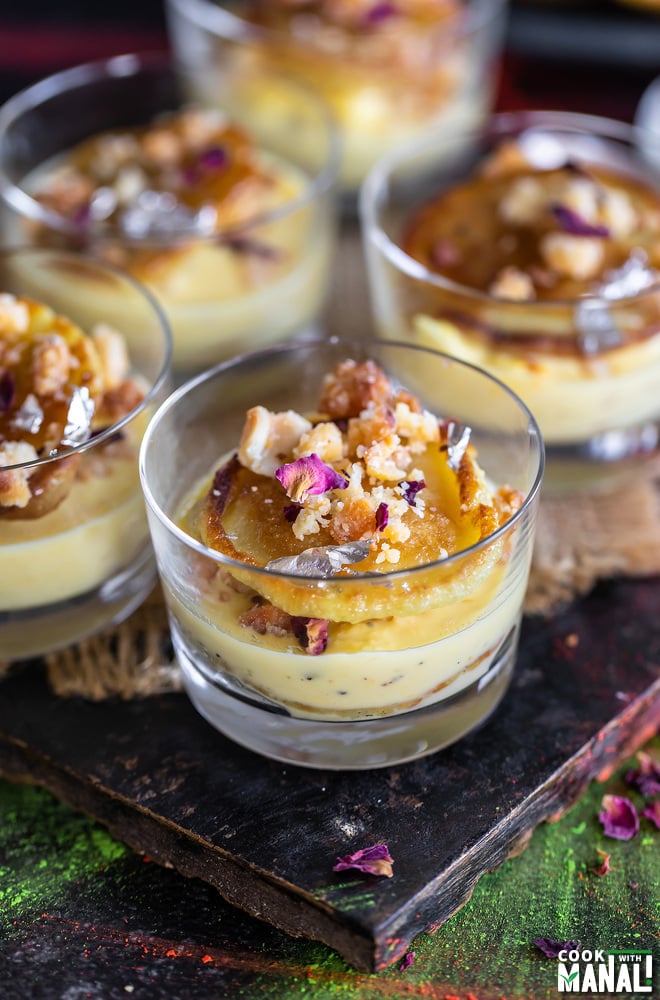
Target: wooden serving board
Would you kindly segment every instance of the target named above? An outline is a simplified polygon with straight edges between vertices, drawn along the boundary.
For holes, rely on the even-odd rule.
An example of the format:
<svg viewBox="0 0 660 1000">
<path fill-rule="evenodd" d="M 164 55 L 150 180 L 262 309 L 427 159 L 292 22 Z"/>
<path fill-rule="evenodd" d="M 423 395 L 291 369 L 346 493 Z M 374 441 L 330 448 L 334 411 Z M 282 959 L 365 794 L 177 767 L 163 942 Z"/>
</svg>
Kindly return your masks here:
<svg viewBox="0 0 660 1000">
<path fill-rule="evenodd" d="M 523 846 L 537 824 L 564 811 L 594 777 L 603 776 L 660 727 L 660 580 L 607 583 L 552 620 L 532 619 L 525 622 L 516 677 L 508 695 L 489 723 L 454 747 L 414 763 L 379 771 L 340 773 L 309 771 L 268 761 L 225 740 L 195 713 L 183 695 L 94 703 L 54 697 L 37 662 L 15 669 L 0 685 L 0 772 L 11 778 L 45 785 L 61 798 L 105 823 L 119 838 L 156 861 L 207 881 L 232 903 L 290 933 L 324 941 L 363 972 L 385 967 L 403 955 L 415 934 L 438 927 L 468 899 L 477 880 Z M 395 861 L 392 879 L 331 871 L 336 857 L 378 842 L 386 842 Z"/>
</svg>

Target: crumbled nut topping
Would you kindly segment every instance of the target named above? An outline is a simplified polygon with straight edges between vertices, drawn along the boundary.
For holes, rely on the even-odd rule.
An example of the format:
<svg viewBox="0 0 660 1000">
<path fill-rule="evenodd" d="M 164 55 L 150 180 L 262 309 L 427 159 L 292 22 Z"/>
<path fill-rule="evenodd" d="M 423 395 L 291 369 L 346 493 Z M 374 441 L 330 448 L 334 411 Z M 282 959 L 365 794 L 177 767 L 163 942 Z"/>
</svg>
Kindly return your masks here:
<svg viewBox="0 0 660 1000">
<path fill-rule="evenodd" d="M 504 142 L 470 178 L 448 189 L 425 206 L 412 221 L 404 242 L 404 249 L 432 270 L 458 283 L 508 301 L 570 300 L 589 295 L 616 297 L 611 276 L 644 254 L 648 286 L 660 280 L 660 194 L 650 180 L 598 164 L 576 163 L 554 146 L 550 148 L 524 140 Z M 451 253 L 438 254 L 438 247 L 451 248 Z"/>
<path fill-rule="evenodd" d="M 83 142 L 71 152 L 65 162 L 40 181 L 35 197 L 49 209 L 68 219 L 84 234 L 92 235 L 95 230 L 114 231 L 130 239 L 187 235 L 209 236 L 227 227 L 239 225 L 281 203 L 284 196 L 273 173 L 248 135 L 219 112 L 192 108 L 159 118 L 149 125 L 128 131 L 101 133 Z"/>
<path fill-rule="evenodd" d="M 440 444 L 439 420 L 407 393 L 395 389 L 383 371 L 373 362 L 345 361 L 324 379 L 319 406 L 319 420 L 314 424 L 294 412 L 273 413 L 260 406 L 248 411 L 237 456 L 242 465 L 265 476 L 275 474 L 274 464 L 282 466 L 282 456 L 293 456 L 295 461 L 283 467 L 299 484 L 305 471 L 309 477 L 305 483 L 324 475 L 314 492 L 306 492 L 301 485 L 295 494 L 287 491 L 297 504 L 296 516 L 290 519 L 292 533 L 299 541 L 327 529 L 336 544 L 359 540 L 373 540 L 380 550 L 376 563 L 396 564 L 400 558 L 399 546 L 410 537 L 409 518 L 425 517 L 424 498 L 416 493 L 424 487 L 422 472 L 414 467 L 414 457 L 423 453 L 429 445 Z M 307 460 L 315 467 L 307 470 L 302 465 Z M 276 473 L 287 484 L 281 468 Z M 408 499 L 411 485 L 415 500 Z"/>
<path fill-rule="evenodd" d="M 33 498 L 30 479 L 33 470 L 16 469 L 12 466 L 50 456 L 88 439 L 91 434 L 112 424 L 136 407 L 144 398 L 144 389 L 128 374 L 129 362 L 123 337 L 108 326 L 99 326 L 90 337 L 67 319 L 39 302 L 3 293 L 0 297 L 0 511 L 12 508 L 26 509 Z M 37 495 L 39 516 L 48 510 L 47 498 L 49 478 L 47 467 L 40 467 Z M 64 495 L 62 481 L 58 482 L 57 469 L 50 470 L 59 501 Z"/>
</svg>

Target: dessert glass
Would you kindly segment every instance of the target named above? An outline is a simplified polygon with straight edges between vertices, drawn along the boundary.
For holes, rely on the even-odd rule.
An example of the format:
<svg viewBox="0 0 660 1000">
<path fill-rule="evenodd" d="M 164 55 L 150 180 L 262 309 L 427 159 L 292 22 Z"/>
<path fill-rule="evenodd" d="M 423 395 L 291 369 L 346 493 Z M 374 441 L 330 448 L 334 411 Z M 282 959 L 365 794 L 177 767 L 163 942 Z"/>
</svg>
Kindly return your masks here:
<svg viewBox="0 0 660 1000">
<path fill-rule="evenodd" d="M 289 119 L 286 148 L 280 152 L 270 141 L 267 129 L 260 132 L 246 116 L 246 102 L 255 80 L 245 81 L 227 67 L 214 107 L 245 127 L 256 143 L 261 160 L 286 176 L 290 192 L 271 210 L 241 208 L 240 224 L 231 215 L 210 225 L 202 210 L 194 220 L 177 220 L 177 211 L 150 216 L 147 230 L 98 221 L 88 212 L 75 220 L 43 204 L 36 195 L 65 155 L 86 140 L 112 130 L 128 130 L 164 120 L 160 116 L 191 107 L 186 102 L 191 88 L 163 56 L 128 55 L 63 71 L 12 97 L 0 111 L 0 181 L 5 207 L 5 231 L 13 242 L 83 249 L 90 254 L 113 262 L 151 288 L 167 315 L 174 341 L 173 366 L 180 379 L 242 352 L 317 330 L 327 292 L 334 232 L 333 190 L 338 160 L 337 138 L 325 108 L 317 97 L 290 83 L 279 83 L 280 92 L 294 94 L 296 114 Z M 76 295 L 97 298 L 100 288 L 76 283 Z M 294 141 L 298 130 L 303 130 L 313 141 L 301 150 Z M 119 172 L 95 196 L 119 190 Z M 123 198 L 134 177 L 121 179 Z M 139 185 L 131 204 L 141 206 Z M 187 183 L 197 183 L 190 168 Z"/>
<path fill-rule="evenodd" d="M 245 356 L 201 376 L 177 390 L 156 414 L 142 444 L 140 467 L 153 541 L 168 609 L 174 644 L 191 701 L 213 726 L 237 742 L 268 757 L 317 768 L 354 769 L 377 767 L 416 758 L 445 746 L 483 722 L 505 693 L 513 669 L 531 553 L 535 513 L 543 466 L 543 449 L 537 426 L 526 408 L 508 389 L 483 372 L 436 352 L 385 341 L 354 343 L 334 339 L 288 345 Z M 480 464 L 495 485 L 507 483 L 522 494 L 521 508 L 497 530 L 455 555 L 410 569 L 316 578 L 245 564 L 208 547 L 181 527 L 181 514 L 201 483 L 236 449 L 247 410 L 255 404 L 277 410 L 311 411 L 323 376 L 344 359 L 372 360 L 436 414 L 447 414 L 470 425 Z M 238 627 L 236 604 L 255 591 L 282 608 L 286 594 L 295 601 L 299 615 L 338 620 L 342 626 L 341 651 L 332 652 L 332 638 L 325 652 L 311 656 L 293 641 L 275 639 Z"/>
<path fill-rule="evenodd" d="M 250 20 L 249 2 L 223 2 L 219 0 L 169 0 L 166 5 L 170 38 L 175 57 L 189 75 L 195 99 L 213 105 L 227 71 L 248 77 L 275 71 L 313 88 L 326 100 L 339 126 L 343 145 L 341 187 L 354 193 L 370 167 L 388 148 L 433 126 L 448 131 L 480 124 L 492 106 L 495 83 L 495 66 L 502 37 L 506 0 L 458 0 L 446 5 L 454 12 L 429 22 L 409 20 L 404 5 L 364 4 L 364 19 L 357 24 L 341 25 L 312 9 L 273 25 L 268 4 L 266 23 Z M 253 89 L 254 121 L 269 119 L 274 140 L 296 108 L 282 90 L 256 85 Z M 390 17 L 396 5 L 403 8 L 403 17 Z M 301 132 L 298 141 L 307 145 L 308 137 Z M 349 22 L 354 16 L 347 4 Z"/>
<path fill-rule="evenodd" d="M 660 218 L 660 185 L 657 172 L 659 142 L 623 123 L 570 113 L 524 112 L 495 115 L 483 130 L 449 139 L 432 135 L 389 156 L 376 166 L 363 187 L 360 206 L 375 324 L 379 335 L 445 351 L 485 369 L 506 383 L 529 406 L 539 423 L 545 441 L 547 462 L 544 490 L 560 492 L 612 488 L 656 464 L 660 424 L 660 278 L 644 252 L 632 251 L 629 263 L 607 278 L 623 279 L 610 285 L 594 283 L 586 293 L 566 298 L 516 301 L 460 284 L 417 260 L 403 249 L 411 223 L 439 195 L 453 191 L 502 144 L 512 140 L 523 147 L 542 170 L 569 164 L 576 177 L 589 166 L 614 171 L 632 184 L 642 182 L 656 199 L 655 226 Z M 464 208 L 465 228 L 470 226 L 469 208 Z"/>
<path fill-rule="evenodd" d="M 48 510 L 0 508 L 0 660 L 14 660 L 40 655 L 68 645 L 128 616 L 152 590 L 156 575 L 138 472 L 138 448 L 149 417 L 168 392 L 171 347 L 169 330 L 163 314 L 151 296 L 128 276 L 113 268 L 63 251 L 27 248 L 0 251 L 0 288 L 2 292 L 44 303 L 88 332 L 98 323 L 115 327 L 123 336 L 130 360 L 129 376 L 139 383 L 143 398 L 119 419 L 97 429 L 82 443 L 58 451 L 54 456 L 0 468 L 0 476 L 20 469 L 36 487 L 32 487 L 34 497 L 62 488 L 60 501 Z M 76 300 L 77 281 L 99 284 L 103 289 L 102 303 L 95 311 L 87 299 Z"/>
</svg>

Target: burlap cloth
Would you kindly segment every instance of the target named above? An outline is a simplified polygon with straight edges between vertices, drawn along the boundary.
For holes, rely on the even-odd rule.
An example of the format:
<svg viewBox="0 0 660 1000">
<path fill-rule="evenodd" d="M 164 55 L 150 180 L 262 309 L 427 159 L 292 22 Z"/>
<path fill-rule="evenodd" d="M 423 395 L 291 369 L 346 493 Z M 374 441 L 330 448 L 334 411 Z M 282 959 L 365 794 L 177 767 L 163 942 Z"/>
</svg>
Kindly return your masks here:
<svg viewBox="0 0 660 1000">
<path fill-rule="evenodd" d="M 660 573 L 660 464 L 655 468 L 649 466 L 648 473 L 614 492 L 603 494 L 541 498 L 532 568 L 525 606 L 528 614 L 556 614 L 566 602 L 590 590 L 597 581 L 618 575 L 647 576 Z M 97 701 L 114 695 L 127 700 L 181 689 L 180 676 L 172 650 L 161 591 L 158 587 L 147 601 L 128 620 L 77 645 L 46 657 L 49 680 L 55 693 L 61 696 L 77 695 Z M 328 327 L 344 336 L 362 336 L 369 323 L 369 310 L 363 261 L 355 234 L 342 238 L 342 251 L 338 256 Z M 0 664 L 0 674 L 12 665 Z"/>
</svg>

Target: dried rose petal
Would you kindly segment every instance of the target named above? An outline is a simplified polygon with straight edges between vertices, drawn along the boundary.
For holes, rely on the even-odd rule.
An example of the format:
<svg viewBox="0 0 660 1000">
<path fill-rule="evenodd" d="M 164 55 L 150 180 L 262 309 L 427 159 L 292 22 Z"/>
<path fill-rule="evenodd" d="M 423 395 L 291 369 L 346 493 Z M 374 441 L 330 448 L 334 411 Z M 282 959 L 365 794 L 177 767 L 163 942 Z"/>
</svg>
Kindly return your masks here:
<svg viewBox="0 0 660 1000">
<path fill-rule="evenodd" d="M 660 799 L 657 799 L 647 805 L 640 815 L 650 820 L 660 830 Z"/>
<path fill-rule="evenodd" d="M 238 458 L 238 454 L 233 454 L 226 464 L 216 471 L 210 492 L 210 501 L 213 507 L 220 516 L 223 514 L 228 500 L 229 494 L 237 472 L 241 467 Z"/>
<path fill-rule="evenodd" d="M 398 967 L 400 971 L 404 971 L 410 967 L 414 963 L 415 959 L 415 951 L 411 951 L 406 953 Z"/>
<path fill-rule="evenodd" d="M 211 170 L 216 170 L 225 166 L 228 158 L 226 150 L 221 147 L 211 147 L 203 152 L 199 158 L 198 163 L 201 168 Z"/>
<path fill-rule="evenodd" d="M 605 835 L 615 839 L 628 840 L 635 836 L 639 829 L 639 819 L 633 804 L 625 797 L 613 795 L 604 795 L 602 801 L 603 808 L 599 815 L 599 820 L 603 824 Z"/>
<path fill-rule="evenodd" d="M 11 371 L 6 370 L 0 376 L 0 412 L 7 412 L 13 404 L 15 398 L 16 386 L 14 377 Z"/>
<path fill-rule="evenodd" d="M 426 484 L 424 480 L 418 481 L 406 481 L 399 483 L 399 488 L 403 497 L 411 507 L 416 507 L 416 496 L 422 489 L 426 488 Z"/>
<path fill-rule="evenodd" d="M 315 656 L 319 655 L 325 651 L 328 641 L 328 621 L 323 619 L 293 617 L 291 621 L 293 632 L 307 654 Z"/>
<path fill-rule="evenodd" d="M 563 231 L 576 236 L 595 237 L 610 238 L 610 229 L 606 225 L 598 224 L 591 224 L 586 220 L 577 212 L 566 205 L 558 204 L 553 204 L 550 209 L 554 217 Z"/>
<path fill-rule="evenodd" d="M 302 502 L 308 495 L 321 495 L 333 489 L 345 489 L 349 482 L 332 468 L 324 463 L 315 452 L 308 456 L 304 456 L 292 462 L 281 466 L 275 470 L 275 476 L 283 486 L 288 496 L 296 502 Z"/>
<path fill-rule="evenodd" d="M 389 519 L 389 507 L 385 502 L 381 502 L 378 507 L 375 514 L 376 524 L 377 531 L 382 531 L 387 526 Z"/>
<path fill-rule="evenodd" d="M 639 767 L 631 770 L 626 774 L 625 779 L 626 783 L 637 790 L 645 797 L 651 797 L 656 795 L 660 795 L 660 767 L 656 761 L 647 753 L 640 751 L 637 755 L 637 759 L 639 763 Z"/>
<path fill-rule="evenodd" d="M 579 942 L 571 940 L 563 942 L 556 941 L 552 939 L 544 937 L 536 938 L 534 943 L 538 949 L 542 951 L 548 958 L 557 958 L 560 952 L 574 950 L 579 948 Z"/>
<path fill-rule="evenodd" d="M 455 244 L 445 239 L 437 239 L 433 245 L 430 256 L 432 264 L 439 270 L 455 267 L 460 261 L 461 257 L 458 249 Z"/>
<path fill-rule="evenodd" d="M 282 253 L 280 249 L 247 237 L 233 237 L 230 239 L 221 239 L 222 244 L 228 247 L 234 252 L 239 254 L 256 256 L 262 259 L 275 262 L 281 259 Z"/>
<path fill-rule="evenodd" d="M 90 226 L 92 219 L 91 203 L 86 203 L 80 207 L 77 208 L 72 217 L 72 221 L 75 226 L 81 229 L 84 229 Z"/>
<path fill-rule="evenodd" d="M 390 855 L 386 844 L 378 844 L 337 859 L 337 863 L 332 867 L 334 872 L 352 869 L 369 874 L 389 877 L 393 875 L 392 869 L 393 859 Z"/>
<path fill-rule="evenodd" d="M 365 19 L 366 23 L 371 24 L 377 24 L 390 18 L 398 13 L 396 6 L 390 2 L 381 2 L 374 4 L 366 14 Z"/>
<path fill-rule="evenodd" d="M 599 849 L 596 849 L 596 853 L 602 858 L 601 864 L 592 868 L 593 873 L 600 877 L 605 876 L 610 870 L 610 859 L 611 855 L 608 853 Z"/>
<path fill-rule="evenodd" d="M 284 516 L 288 523 L 295 523 L 296 520 L 301 510 L 303 509 L 301 505 L 297 503 L 292 503 L 284 506 Z"/>
</svg>

